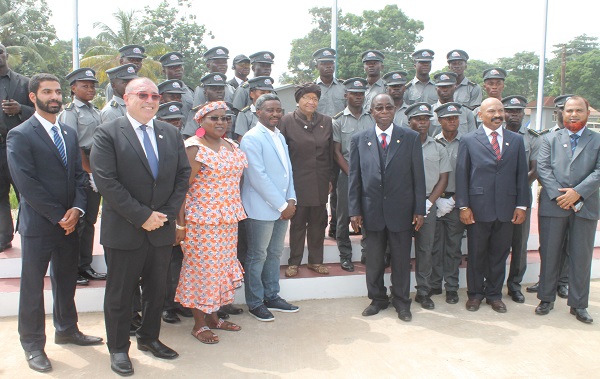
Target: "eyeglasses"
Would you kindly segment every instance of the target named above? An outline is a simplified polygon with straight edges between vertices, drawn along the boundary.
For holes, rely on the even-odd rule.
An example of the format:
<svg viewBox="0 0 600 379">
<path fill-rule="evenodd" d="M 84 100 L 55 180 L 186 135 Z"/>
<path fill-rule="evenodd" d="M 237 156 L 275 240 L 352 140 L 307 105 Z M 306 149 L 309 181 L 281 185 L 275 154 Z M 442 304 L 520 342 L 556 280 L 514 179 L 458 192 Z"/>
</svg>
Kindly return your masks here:
<svg viewBox="0 0 600 379">
<path fill-rule="evenodd" d="M 218 122 L 219 121 L 224 122 L 228 122 L 232 120 L 232 116 L 208 116 L 205 118 L 209 119 L 214 122 Z"/>
<path fill-rule="evenodd" d="M 137 92 L 133 93 L 128 93 L 128 95 L 135 94 L 140 100 L 145 101 L 150 97 L 152 101 L 160 101 L 162 97 L 160 94 L 151 94 L 147 92 Z"/>
<path fill-rule="evenodd" d="M 302 96 L 302 100 L 303 99 L 308 102 L 318 103 L 319 99 L 318 97 L 314 96 L 308 96 L 304 95 L 306 96 Z"/>
</svg>

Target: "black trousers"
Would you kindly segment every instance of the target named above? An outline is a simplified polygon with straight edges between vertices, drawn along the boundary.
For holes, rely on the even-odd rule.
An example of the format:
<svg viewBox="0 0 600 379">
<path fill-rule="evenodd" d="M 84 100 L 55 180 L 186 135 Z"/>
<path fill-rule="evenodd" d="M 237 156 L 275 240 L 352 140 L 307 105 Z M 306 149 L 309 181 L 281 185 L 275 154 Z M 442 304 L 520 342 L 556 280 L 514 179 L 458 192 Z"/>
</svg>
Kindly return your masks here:
<svg viewBox="0 0 600 379">
<path fill-rule="evenodd" d="M 467 292 L 469 299 L 477 299 L 500 300 L 502 297 L 502 288 L 506 274 L 506 261 L 510 250 L 514 225 L 512 222 L 502 222 L 497 220 L 492 222 L 482 222 L 478 221 L 473 224 L 467 226 L 468 238 Z"/>
<path fill-rule="evenodd" d="M 167 282 L 166 295 L 164 303 L 163 310 L 171 310 L 181 308 L 181 304 L 176 303 L 174 299 L 179 280 L 182 264 L 183 257 L 183 253 L 180 245 L 177 245 L 172 248 L 168 274 L 167 275 Z"/>
<path fill-rule="evenodd" d="M 74 299 L 77 279 L 78 241 L 76 232 L 67 236 L 59 234 L 52 236 L 34 237 L 22 236 L 22 265 L 18 322 L 18 329 L 22 346 L 25 351 L 38 350 L 43 350 L 46 342 L 45 329 L 45 313 L 43 293 L 44 287 L 44 278 L 50 263 L 50 276 L 52 285 L 53 303 L 53 319 L 56 333 L 66 335 L 74 333 L 78 330 L 77 324 L 78 318 Z"/>
<path fill-rule="evenodd" d="M 302 260 L 306 240 L 308 247 L 308 264 L 323 264 L 323 258 L 325 230 L 327 224 L 327 217 L 326 204 L 317 206 L 297 206 L 295 215 L 291 218 L 289 235 L 290 249 L 290 256 L 288 262 L 289 265 L 300 265 Z"/>
<path fill-rule="evenodd" d="M 87 202 L 84 216 L 80 218 L 77 230 L 79 238 L 79 272 L 90 269 L 93 258 L 93 249 L 94 243 L 95 225 L 98 216 L 101 199 L 101 195 L 97 192 L 96 192 L 88 185 L 86 188 Z"/>
<path fill-rule="evenodd" d="M 378 305 L 388 305 L 388 300 L 386 288 L 384 285 L 384 273 L 385 269 L 384 260 L 384 255 L 388 246 L 389 246 L 391 258 L 392 303 L 397 311 L 410 309 L 411 302 L 410 295 L 410 274 L 411 270 L 410 257 L 412 238 L 412 230 L 397 232 L 391 232 L 386 228 L 382 231 L 376 231 L 368 230 L 366 234 L 367 253 L 366 266 L 366 277 L 368 296 L 371 300 L 371 304 Z"/>
<path fill-rule="evenodd" d="M 329 197 L 330 214 L 329 225 L 330 230 L 335 232 L 337 227 L 337 203 L 338 199 L 337 190 L 337 186 L 338 178 L 340 173 L 340 169 L 337 163 L 333 162 L 334 167 L 333 169 L 335 173 L 333 177 L 332 184 L 332 192 Z"/>
<path fill-rule="evenodd" d="M 104 309 L 108 348 L 111 353 L 122 352 L 128 352 L 130 344 L 129 337 L 131 318 L 131 308 L 135 289 L 141 278 L 142 296 L 142 325 L 137 332 L 137 338 L 145 341 L 158 339 L 160 331 L 162 310 L 165 299 L 167 276 L 172 246 L 164 246 L 158 247 L 152 246 L 146 238 L 140 248 L 132 250 L 122 250 L 105 247 L 105 251 L 107 263 L 107 278 L 104 305 Z"/>
<path fill-rule="evenodd" d="M 513 291 L 520 291 L 522 282 L 527 266 L 527 246 L 530 230 L 531 208 L 528 208 L 526 214 L 526 220 L 522 224 L 514 225 L 514 229 L 511 246 L 511 258 L 508 276 L 506 281 L 508 290 Z"/>
</svg>

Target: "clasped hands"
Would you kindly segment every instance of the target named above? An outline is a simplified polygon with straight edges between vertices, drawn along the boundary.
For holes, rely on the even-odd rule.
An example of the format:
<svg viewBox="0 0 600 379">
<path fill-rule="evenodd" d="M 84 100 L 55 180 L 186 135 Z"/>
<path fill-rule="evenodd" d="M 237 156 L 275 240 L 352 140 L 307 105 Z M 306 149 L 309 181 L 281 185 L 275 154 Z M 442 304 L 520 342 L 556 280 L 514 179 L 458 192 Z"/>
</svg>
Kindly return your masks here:
<svg viewBox="0 0 600 379">
<path fill-rule="evenodd" d="M 565 210 L 573 209 L 576 213 L 575 204 L 581 197 L 573 188 L 559 188 L 558 191 L 565 193 L 557 197 L 556 200 L 558 206 Z"/>
<path fill-rule="evenodd" d="M 163 226 L 168 220 L 167 215 L 163 213 L 155 211 L 153 211 L 149 218 L 146 221 L 141 227 L 147 231 L 152 231 L 157 229 Z"/>
<path fill-rule="evenodd" d="M 63 217 L 58 223 L 65 231 L 65 235 L 68 235 L 74 231 L 81 215 L 81 213 L 77 208 L 72 208 L 67 211 Z"/>
<path fill-rule="evenodd" d="M 361 228 L 363 223 L 363 219 L 362 216 L 352 216 L 351 219 L 351 225 L 353 229 L 353 230 L 357 231 Z M 412 225 L 414 225 L 415 232 L 416 231 L 418 231 L 422 226 L 424 222 L 424 216 L 422 215 L 413 215 Z"/>
</svg>

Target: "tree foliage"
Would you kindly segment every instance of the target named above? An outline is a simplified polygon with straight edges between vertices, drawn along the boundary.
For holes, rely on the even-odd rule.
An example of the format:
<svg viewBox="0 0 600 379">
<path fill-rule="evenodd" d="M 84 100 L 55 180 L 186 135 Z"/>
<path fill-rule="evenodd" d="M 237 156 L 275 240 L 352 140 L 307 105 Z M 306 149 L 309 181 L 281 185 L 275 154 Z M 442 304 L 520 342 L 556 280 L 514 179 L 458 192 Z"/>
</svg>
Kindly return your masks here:
<svg viewBox="0 0 600 379">
<path fill-rule="evenodd" d="M 361 53 L 369 49 L 377 49 L 385 53 L 385 71 L 390 71 L 396 69 L 413 70 L 410 55 L 414 50 L 415 45 L 423 40 L 419 33 L 423 30 L 423 22 L 407 17 L 396 5 L 387 5 L 380 11 L 364 11 L 362 15 L 344 14 L 339 10 L 338 18 L 337 47 L 338 68 L 337 76 L 341 78 L 360 77 L 364 76 L 363 67 L 361 61 Z M 306 36 L 292 41 L 292 48 L 288 64 L 289 72 L 280 79 L 284 83 L 295 83 L 312 81 L 317 75 L 311 54 L 319 48 L 330 46 L 331 32 L 331 8 L 327 7 L 310 8 L 309 13 L 312 17 L 312 22 L 315 26 Z"/>
</svg>

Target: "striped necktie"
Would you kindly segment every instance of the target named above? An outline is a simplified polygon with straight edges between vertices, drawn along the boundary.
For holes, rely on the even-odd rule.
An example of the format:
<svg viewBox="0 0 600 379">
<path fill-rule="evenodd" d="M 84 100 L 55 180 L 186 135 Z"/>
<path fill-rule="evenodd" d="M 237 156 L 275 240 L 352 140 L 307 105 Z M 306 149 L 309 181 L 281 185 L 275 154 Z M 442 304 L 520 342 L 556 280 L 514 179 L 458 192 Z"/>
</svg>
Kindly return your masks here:
<svg viewBox="0 0 600 379">
<path fill-rule="evenodd" d="M 387 144 L 386 137 L 387 137 L 386 133 L 381 133 L 381 139 L 382 139 L 381 143 L 383 150 L 386 150 L 387 146 Z"/>
<path fill-rule="evenodd" d="M 147 125 L 143 124 L 139 126 L 143 133 L 143 143 L 149 165 L 152 172 L 154 178 L 156 179 L 158 172 L 158 159 L 155 152 L 148 133 L 147 130 Z"/>
<path fill-rule="evenodd" d="M 496 159 L 499 160 L 501 159 L 501 156 L 499 144 L 497 139 L 498 133 L 495 131 L 491 132 L 492 138 L 491 144 L 494 151 L 496 155 Z"/>
<path fill-rule="evenodd" d="M 580 136 L 576 134 L 572 134 L 570 137 L 571 141 L 571 150 L 573 155 L 574 153 L 574 152 L 577 146 L 578 142 L 578 140 Z"/>
<path fill-rule="evenodd" d="M 63 141 L 59 133 L 59 128 L 55 125 L 52 126 L 52 131 L 54 132 L 53 139 L 54 144 L 57 148 L 62 160 L 64 166 L 67 167 L 67 160 L 65 146 Z"/>
</svg>

